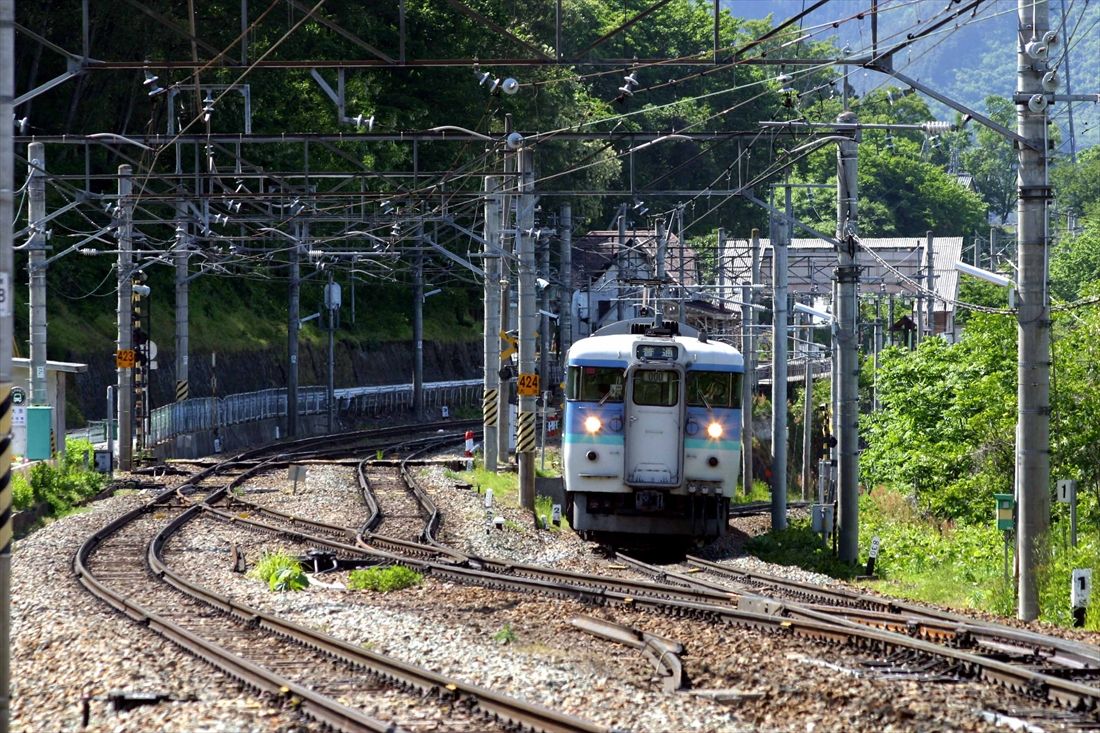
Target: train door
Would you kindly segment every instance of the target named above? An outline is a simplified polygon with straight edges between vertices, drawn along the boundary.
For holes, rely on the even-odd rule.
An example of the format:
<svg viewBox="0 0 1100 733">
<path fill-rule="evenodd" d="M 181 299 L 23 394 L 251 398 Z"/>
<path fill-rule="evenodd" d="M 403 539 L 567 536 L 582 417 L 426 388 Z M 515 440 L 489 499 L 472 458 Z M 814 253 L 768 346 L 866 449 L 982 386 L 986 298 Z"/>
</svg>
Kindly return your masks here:
<svg viewBox="0 0 1100 733">
<path fill-rule="evenodd" d="M 664 365 L 660 368 L 634 368 L 628 371 L 628 392 L 625 409 L 626 422 L 624 454 L 624 477 L 627 484 L 638 487 L 672 487 L 681 484 L 683 448 L 683 374 L 681 369 Z"/>
</svg>

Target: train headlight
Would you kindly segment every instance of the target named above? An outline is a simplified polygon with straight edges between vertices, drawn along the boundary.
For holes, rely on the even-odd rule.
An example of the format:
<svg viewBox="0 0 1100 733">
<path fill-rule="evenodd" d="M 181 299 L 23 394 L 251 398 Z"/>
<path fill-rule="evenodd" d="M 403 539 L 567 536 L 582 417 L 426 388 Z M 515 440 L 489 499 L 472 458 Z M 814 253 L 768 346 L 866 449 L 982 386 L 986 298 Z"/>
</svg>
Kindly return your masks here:
<svg viewBox="0 0 1100 733">
<path fill-rule="evenodd" d="M 598 432 L 602 426 L 601 420 L 596 416 L 592 415 L 585 418 L 584 423 L 585 430 L 589 433 L 593 434 Z"/>
<path fill-rule="evenodd" d="M 710 422 L 707 427 L 707 434 L 712 439 L 717 439 L 721 437 L 723 433 L 723 428 L 721 424 L 717 422 Z"/>
</svg>

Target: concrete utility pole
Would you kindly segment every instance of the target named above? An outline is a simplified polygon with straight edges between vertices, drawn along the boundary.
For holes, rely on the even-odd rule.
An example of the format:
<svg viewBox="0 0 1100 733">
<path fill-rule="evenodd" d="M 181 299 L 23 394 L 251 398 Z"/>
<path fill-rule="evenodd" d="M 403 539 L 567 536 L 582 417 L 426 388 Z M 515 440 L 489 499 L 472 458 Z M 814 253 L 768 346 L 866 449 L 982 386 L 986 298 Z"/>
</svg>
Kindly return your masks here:
<svg viewBox="0 0 1100 733">
<path fill-rule="evenodd" d="M 657 283 L 654 292 L 654 314 L 653 323 L 655 327 L 661 327 L 665 319 L 666 301 L 667 293 L 665 287 L 665 268 L 668 240 L 668 232 L 663 218 L 658 218 L 655 224 L 656 238 L 655 267 L 654 278 Z"/>
<path fill-rule="evenodd" d="M 802 445 L 803 449 L 802 468 L 802 500 L 807 500 L 810 496 L 810 489 L 812 485 L 812 472 L 813 462 L 811 458 L 812 443 L 813 397 L 812 354 L 808 348 L 805 356 L 804 387 L 803 438 Z"/>
<path fill-rule="evenodd" d="M 300 316 L 300 253 L 303 225 L 296 223 L 294 236 L 288 256 L 289 266 L 288 307 L 288 363 L 287 386 L 287 413 L 286 432 L 287 438 L 295 438 L 298 432 L 298 363 Z"/>
<path fill-rule="evenodd" d="M 743 342 L 744 376 L 742 390 L 742 423 L 743 491 L 746 496 L 751 493 L 753 485 L 753 443 L 754 439 L 753 410 L 756 382 L 756 348 L 757 340 L 755 331 L 756 319 L 752 305 L 756 303 L 755 287 L 760 281 L 760 251 L 759 230 L 755 228 L 751 230 L 750 245 L 750 284 L 742 289 L 742 301 L 746 304 L 742 309 L 742 325 L 746 330 Z"/>
<path fill-rule="evenodd" d="M 625 252 L 626 234 L 626 205 L 622 204 L 619 209 L 617 225 L 618 227 L 618 253 L 621 258 Z M 624 317 L 622 308 L 623 294 L 621 285 L 615 284 L 615 298 L 616 320 L 623 320 Z M 592 329 L 592 315 L 590 312 L 590 329 Z M 623 274 L 620 270 L 619 275 L 620 282 Z M 632 255 L 629 259 L 633 259 Z"/>
<path fill-rule="evenodd" d="M 1047 176 L 1047 102 L 1042 85 L 1050 47 L 1057 39 L 1049 35 L 1049 8 L 1046 0 L 1018 0 L 1019 29 L 1017 93 L 1017 133 L 1031 143 L 1018 146 L 1017 258 L 1018 262 L 1018 410 L 1015 482 L 1017 501 L 1017 554 L 1019 566 L 1018 619 L 1033 620 L 1040 614 L 1037 576 L 1040 554 L 1049 530 L 1050 309 L 1048 304 L 1046 215 L 1050 192 Z"/>
<path fill-rule="evenodd" d="M 751 493 L 753 477 L 752 450 L 754 430 L 752 415 L 754 393 L 753 386 L 753 379 L 755 368 L 755 341 L 752 331 L 754 325 L 751 306 L 753 291 L 751 285 L 742 285 L 741 292 L 742 303 L 741 314 L 741 338 L 744 373 L 742 381 L 741 407 L 742 415 L 742 484 L 744 495 Z"/>
<path fill-rule="evenodd" d="M 46 255 L 47 240 L 44 221 L 46 216 L 45 187 L 45 172 L 46 164 L 44 144 L 35 142 L 28 145 L 28 183 L 29 205 L 28 216 L 31 232 L 28 244 L 29 256 L 28 267 L 29 273 L 31 396 L 31 405 L 48 405 L 46 381 L 47 344 L 46 281 L 47 268 Z"/>
<path fill-rule="evenodd" d="M 133 209 L 132 192 L 131 166 L 125 164 L 118 167 L 118 186 L 117 237 L 119 250 L 117 273 L 117 309 L 118 331 L 117 348 L 119 352 L 132 350 L 132 213 Z M 119 469 L 125 471 L 131 470 L 133 443 L 132 438 L 133 398 L 132 367 L 117 367 L 118 401 Z"/>
<path fill-rule="evenodd" d="M 175 362 L 176 377 L 175 392 L 176 401 L 182 401 L 189 398 L 189 265 L 188 249 L 189 241 L 186 219 L 186 209 L 182 200 L 176 200 L 176 240 L 174 256 L 175 272 L 175 345 L 176 349 Z"/>
<path fill-rule="evenodd" d="M 423 263 L 423 224 L 418 224 L 417 239 L 418 248 L 414 265 L 413 280 L 413 299 L 414 303 L 413 326 L 414 355 L 413 364 L 413 411 L 415 419 L 419 420 L 424 417 L 423 392 L 423 308 L 424 302 Z"/>
<path fill-rule="evenodd" d="M 934 236 L 932 231 L 928 231 L 926 235 L 925 256 L 926 288 L 929 292 L 926 299 L 925 327 L 927 331 L 927 336 L 931 337 L 935 332 L 934 312 L 935 308 L 935 298 L 932 294 L 935 290 L 935 283 L 936 279 L 934 263 Z"/>
<path fill-rule="evenodd" d="M 883 347 L 882 299 L 882 289 L 876 294 L 875 317 L 873 343 L 873 368 L 874 372 L 872 410 L 874 412 L 878 412 L 880 408 L 878 387 L 879 371 L 879 363 L 880 353 Z"/>
<path fill-rule="evenodd" d="M 336 408 L 334 391 L 335 387 L 335 359 L 334 348 L 335 332 L 338 326 L 338 317 L 341 304 L 340 286 L 334 281 L 334 272 L 330 268 L 324 293 L 323 306 L 327 320 L 328 341 L 327 346 L 327 382 L 326 386 L 327 424 L 327 431 L 330 435 L 335 432 L 336 423 L 335 418 Z"/>
<path fill-rule="evenodd" d="M 859 133 L 857 129 L 852 140 L 843 140 L 838 143 L 837 162 L 838 193 L 837 200 L 837 239 L 840 245 L 836 273 L 839 297 L 834 315 L 837 320 L 838 363 L 837 368 L 839 384 L 838 413 L 838 556 L 842 562 L 855 563 L 858 559 L 858 372 L 858 250 L 855 238 L 857 234 L 857 174 Z M 853 123 L 857 121 L 854 113 L 844 112 L 838 118 L 838 122 Z"/>
<path fill-rule="evenodd" d="M 500 288 L 502 256 L 492 251 L 501 247 L 500 236 L 501 210 L 499 193 L 500 179 L 495 176 L 487 176 L 485 180 L 484 229 L 484 267 L 486 274 L 484 285 L 484 326 L 483 347 L 484 351 L 483 410 L 483 447 L 484 469 L 496 472 L 498 457 L 498 398 L 499 386 L 501 313 L 500 308 Z"/>
<path fill-rule="evenodd" d="M 516 239 L 515 235 L 516 225 L 513 215 L 514 207 L 517 200 L 518 179 L 516 174 L 518 153 L 511 152 L 505 154 L 504 162 L 505 174 L 503 179 L 505 194 L 502 198 L 503 202 L 502 221 L 502 234 L 506 231 L 511 233 L 510 237 L 502 236 L 499 244 L 506 255 L 514 252 Z M 510 395 L 511 387 L 510 380 L 501 380 L 498 401 L 498 460 L 507 464 L 512 435 Z M 513 323 L 511 301 L 512 262 L 503 254 L 500 261 L 501 275 L 498 285 L 500 289 L 500 332 L 511 331 Z M 506 115 L 505 133 L 511 132 L 511 115 Z M 500 349 L 506 349 L 504 339 L 500 339 Z M 506 361 L 502 358 L 498 367 L 502 369 Z M 512 362 L 510 356 L 506 363 L 510 366 Z"/>
<path fill-rule="evenodd" d="M 924 337 L 924 294 L 918 288 L 913 300 L 913 319 L 916 323 L 916 334 L 913 339 L 913 347 L 920 346 L 921 341 Z M 924 288 L 927 284 L 927 279 L 924 275 L 924 262 L 925 258 L 923 250 L 917 249 L 916 278 L 916 284 Z"/>
<path fill-rule="evenodd" d="M 535 510 L 535 458 L 536 442 L 535 419 L 536 399 L 539 389 L 538 380 L 535 374 L 535 334 L 537 329 L 535 263 L 534 212 L 535 208 L 533 154 L 529 148 L 519 150 L 518 167 L 520 186 L 517 213 L 517 252 L 519 263 L 518 297 L 519 303 L 519 402 L 516 449 L 519 469 L 519 491 L 520 507 Z"/>
<path fill-rule="evenodd" d="M 772 344 L 772 454 L 771 525 L 774 530 L 787 528 L 787 455 L 788 451 L 787 398 L 787 349 L 789 335 L 788 296 L 788 252 L 790 241 L 790 225 L 792 213 L 791 187 L 787 185 L 784 189 L 785 202 L 784 215 L 773 219 L 772 255 L 773 275 Z"/>
<path fill-rule="evenodd" d="M 561 379 L 565 382 L 565 360 L 567 352 L 572 343 L 572 250 L 571 231 L 572 225 L 571 204 L 567 202 L 561 205 L 559 233 L 560 239 L 559 292 L 560 299 L 559 308 L 559 346 Z"/>
<path fill-rule="evenodd" d="M 550 373 L 550 356 L 551 334 L 550 329 L 551 323 L 548 315 L 550 306 L 550 288 L 549 283 L 539 291 L 539 318 L 539 369 L 540 391 L 549 390 L 553 382 Z M 539 270 L 548 283 L 550 278 L 550 248 L 549 241 L 543 242 L 540 236 L 535 242 L 539 264 Z"/>
<path fill-rule="evenodd" d="M 10 720 L 11 649 L 10 638 L 12 524 L 13 499 L 11 477 L 12 448 L 11 435 L 12 409 L 10 396 L 12 387 L 13 310 L 12 304 L 13 266 L 14 183 L 13 118 L 14 82 L 14 0 L 0 0 L 0 122 L 0 195 L 0 437 L 0 499 L 0 733 L 8 733 Z"/>
</svg>

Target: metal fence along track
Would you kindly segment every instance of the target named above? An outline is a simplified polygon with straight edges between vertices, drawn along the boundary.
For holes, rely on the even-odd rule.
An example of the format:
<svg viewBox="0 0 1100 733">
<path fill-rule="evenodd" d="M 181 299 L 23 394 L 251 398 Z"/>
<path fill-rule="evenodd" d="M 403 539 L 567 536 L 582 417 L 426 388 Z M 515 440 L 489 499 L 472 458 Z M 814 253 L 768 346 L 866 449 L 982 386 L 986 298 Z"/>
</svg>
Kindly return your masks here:
<svg viewBox="0 0 1100 733">
<path fill-rule="evenodd" d="M 213 430 L 217 428 L 287 416 L 287 390 L 279 388 L 219 397 L 191 398 L 154 409 L 151 413 L 150 440 L 155 445 L 180 435 Z M 380 415 L 412 409 L 414 392 L 412 383 L 338 389 L 333 392 L 337 410 L 342 413 L 363 416 Z M 480 406 L 482 379 L 425 383 L 423 387 L 424 409 L 435 410 L 445 407 Z M 305 387 L 298 390 L 298 414 L 303 416 L 325 414 L 329 408 L 325 387 Z"/>
</svg>

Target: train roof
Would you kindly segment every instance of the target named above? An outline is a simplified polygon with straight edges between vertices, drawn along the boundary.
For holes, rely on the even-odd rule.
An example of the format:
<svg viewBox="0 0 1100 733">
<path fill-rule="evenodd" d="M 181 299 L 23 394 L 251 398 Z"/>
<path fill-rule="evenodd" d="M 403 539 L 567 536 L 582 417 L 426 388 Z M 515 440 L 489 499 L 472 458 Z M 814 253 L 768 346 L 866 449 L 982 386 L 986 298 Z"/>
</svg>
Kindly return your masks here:
<svg viewBox="0 0 1100 733">
<path fill-rule="evenodd" d="M 681 364 L 715 367 L 733 370 L 743 366 L 742 354 L 731 345 L 713 340 L 701 341 L 693 336 L 648 336 L 636 334 L 609 334 L 592 336 L 579 340 L 570 347 L 567 358 L 570 363 L 606 363 L 625 364 L 634 361 L 634 346 L 639 343 L 676 343 L 682 346 L 681 354 L 687 355 L 679 360 Z"/>
</svg>

